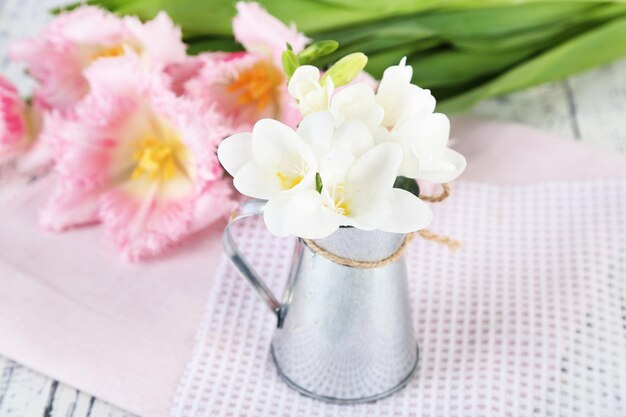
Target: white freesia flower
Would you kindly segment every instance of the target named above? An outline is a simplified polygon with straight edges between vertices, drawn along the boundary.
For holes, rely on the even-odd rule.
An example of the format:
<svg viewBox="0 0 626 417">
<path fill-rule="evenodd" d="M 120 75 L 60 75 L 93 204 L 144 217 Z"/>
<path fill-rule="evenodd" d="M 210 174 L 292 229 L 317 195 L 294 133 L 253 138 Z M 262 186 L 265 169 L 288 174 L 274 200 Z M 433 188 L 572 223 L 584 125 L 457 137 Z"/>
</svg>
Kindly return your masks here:
<svg viewBox="0 0 626 417">
<path fill-rule="evenodd" d="M 320 82 L 320 72 L 318 68 L 310 65 L 304 65 L 297 68 L 290 80 L 288 86 L 288 92 L 298 102 L 298 108 L 303 116 L 316 112 L 327 110 L 334 90 L 332 79 L 329 76 L 323 86 Z"/>
<path fill-rule="evenodd" d="M 433 113 L 436 103 L 430 92 L 411 83 L 412 67 L 404 65 L 407 58 L 403 58 L 399 65 L 386 68 L 375 98 L 384 109 L 383 125 L 386 129 L 377 131 L 376 138 L 377 142 L 391 141 L 399 144 L 403 150 L 403 158 L 400 168 L 400 175 L 407 177 L 440 183 L 452 181 L 462 173 L 466 165 L 465 158 L 457 152 L 447 147 L 450 127 L 448 118 L 444 114 Z"/>
<path fill-rule="evenodd" d="M 361 120 L 349 119 L 337 127 L 331 112 L 318 112 L 305 117 L 296 132 L 279 122 L 267 119 L 257 122 L 252 132 L 233 135 L 222 142 L 218 150 L 218 157 L 225 168 L 234 178 L 235 187 L 246 196 L 269 200 L 264 212 L 265 223 L 272 233 L 279 236 L 293 235 L 314 239 L 328 236 L 341 226 L 353 226 L 365 230 L 377 229 L 400 233 L 412 232 L 428 226 L 432 218 L 432 213 L 428 206 L 408 191 L 393 188 L 403 156 L 399 145 L 389 142 L 375 146 L 369 128 Z M 317 173 L 321 181 L 321 189 L 315 185 Z"/>
<path fill-rule="evenodd" d="M 424 115 L 433 113 L 436 105 L 436 100 L 431 94 L 430 90 L 423 89 L 411 83 L 413 71 L 412 66 L 406 66 L 406 57 L 404 57 L 397 66 L 388 67 L 384 72 L 383 76 L 379 84 L 376 96 L 376 101 L 384 110 L 384 118 L 381 124 L 386 128 L 390 129 L 410 117 L 417 115 Z"/>
<path fill-rule="evenodd" d="M 412 67 L 406 65 L 406 57 L 398 65 L 389 67 L 385 71 L 376 93 L 369 85 L 362 83 L 349 86 L 336 93 L 331 99 L 330 110 L 338 127 L 347 120 L 357 119 L 365 123 L 374 136 L 376 143 L 395 142 L 402 148 L 403 154 L 399 174 L 406 177 L 437 182 L 447 182 L 453 180 L 464 170 L 466 163 L 462 155 L 448 148 L 449 123 L 443 114 L 433 114 L 436 102 L 430 91 L 411 84 Z"/>
<path fill-rule="evenodd" d="M 390 140 L 399 144 L 403 149 L 403 160 L 399 171 L 402 176 L 438 183 L 444 183 L 452 181 L 462 173 L 466 166 L 466 160 L 461 154 L 448 147 L 450 127 L 449 119 L 442 113 L 433 113 L 424 115 L 415 115 L 394 127 L 388 134 Z"/>
<path fill-rule="evenodd" d="M 432 213 L 429 207 L 408 191 L 393 188 L 402 154 L 398 144 L 387 143 L 376 146 L 365 153 L 357 160 L 351 152 L 342 147 L 334 147 L 320 162 L 320 175 L 323 186 L 321 192 L 314 190 L 303 190 L 288 196 L 282 196 L 269 202 L 265 210 L 264 217 L 269 230 L 279 236 L 293 235 L 313 239 L 325 237 L 331 234 L 341 226 L 353 226 L 363 230 L 378 229 L 391 232 L 406 233 L 426 227 L 432 219 Z"/>
<path fill-rule="evenodd" d="M 313 147 L 315 153 L 320 161 L 323 158 L 335 147 L 343 148 L 351 153 L 357 158 L 374 146 L 374 141 L 372 135 L 365 123 L 360 120 L 356 119 L 347 120 L 338 127 L 336 127 L 336 120 L 329 111 L 314 113 L 305 117 L 301 122 L 298 128 L 298 135 Z"/>
<path fill-rule="evenodd" d="M 307 143 L 295 132 L 287 126 L 275 120 L 269 119 L 263 119 L 256 123 L 252 133 L 242 133 L 234 135 L 222 141 L 218 149 L 218 158 L 224 167 L 234 178 L 235 188 L 244 195 L 256 198 L 270 200 L 284 193 L 291 193 L 304 189 L 314 189 L 316 172 L 318 168 L 317 159 L 311 145 Z"/>
<path fill-rule="evenodd" d="M 376 132 L 379 128 L 385 114 L 383 107 L 377 103 L 376 97 L 372 88 L 368 85 L 364 83 L 358 83 L 344 88 L 335 94 L 331 101 L 330 110 L 335 118 L 337 124 L 340 125 L 350 119 L 357 119 L 363 121 L 372 132 Z"/>
</svg>

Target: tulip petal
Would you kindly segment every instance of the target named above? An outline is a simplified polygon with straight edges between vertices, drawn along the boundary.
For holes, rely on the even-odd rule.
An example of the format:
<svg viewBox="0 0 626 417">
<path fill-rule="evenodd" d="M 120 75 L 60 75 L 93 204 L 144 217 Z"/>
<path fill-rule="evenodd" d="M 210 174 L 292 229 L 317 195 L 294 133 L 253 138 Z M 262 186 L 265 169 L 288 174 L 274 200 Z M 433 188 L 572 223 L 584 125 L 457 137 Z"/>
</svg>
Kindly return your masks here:
<svg viewBox="0 0 626 417">
<path fill-rule="evenodd" d="M 227 172 L 234 177 L 239 170 L 247 163 L 254 159 L 252 151 L 252 133 L 238 133 L 223 140 L 218 147 L 218 159 Z"/>
<path fill-rule="evenodd" d="M 179 241 L 190 232 L 193 220 L 194 208 L 193 200 L 189 199 L 185 200 L 166 202 L 147 197 L 138 198 L 120 187 L 102 195 L 99 214 L 106 230 L 128 260 L 135 261 L 158 254 L 168 247 Z"/>
<path fill-rule="evenodd" d="M 25 115 L 26 107 L 20 96 L 16 88 L 11 82 L 0 75 L 0 156 L 11 154 L 24 149 L 28 143 L 28 134 Z"/>
<path fill-rule="evenodd" d="M 62 182 L 57 185 L 50 198 L 39 212 L 39 222 L 41 226 L 47 230 L 54 231 L 62 231 L 74 227 L 81 226 L 98 222 L 99 197 L 101 189 L 90 184 L 67 184 Z"/>
<path fill-rule="evenodd" d="M 190 228 L 190 232 L 196 232 L 221 219 L 225 219 L 231 211 L 235 209 L 237 204 L 233 197 L 233 191 L 229 180 L 223 179 L 213 183 L 197 196 L 194 206 L 194 213 L 192 222 Z"/>
<path fill-rule="evenodd" d="M 380 230 L 397 233 L 407 233 L 419 230 L 425 228 L 431 223 L 433 216 L 432 211 L 428 205 L 411 193 L 405 190 L 393 188 L 391 192 L 389 198 L 391 209 L 391 213 L 379 227 Z"/>
<path fill-rule="evenodd" d="M 300 52 L 309 41 L 307 37 L 297 31 L 294 25 L 288 26 L 275 17 L 269 14 L 259 3 L 241 1 L 236 4 L 237 14 L 233 20 L 233 30 L 236 40 L 244 46 L 247 51 L 258 53 L 266 57 L 272 57 L 276 63 L 280 63 L 281 54 L 287 44 L 290 44 L 296 54 Z"/>
<path fill-rule="evenodd" d="M 129 32 L 140 42 L 147 53 L 152 57 L 158 61 L 173 63 L 174 62 L 182 62 L 186 57 L 186 46 L 182 41 L 182 33 L 180 27 L 176 26 L 167 13 L 161 11 L 151 20 L 143 23 L 137 18 L 133 16 L 126 16 L 123 18 Z"/>
</svg>

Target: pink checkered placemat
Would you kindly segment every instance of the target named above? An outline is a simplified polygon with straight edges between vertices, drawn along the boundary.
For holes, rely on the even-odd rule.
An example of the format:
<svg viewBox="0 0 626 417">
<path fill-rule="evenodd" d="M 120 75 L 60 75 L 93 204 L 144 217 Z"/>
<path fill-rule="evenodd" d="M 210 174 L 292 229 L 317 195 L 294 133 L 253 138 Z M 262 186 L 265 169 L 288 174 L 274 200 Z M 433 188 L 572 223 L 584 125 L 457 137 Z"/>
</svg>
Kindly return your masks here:
<svg viewBox="0 0 626 417">
<path fill-rule="evenodd" d="M 452 198 L 435 208 L 435 221 L 431 229 L 462 240 L 465 248 L 455 252 L 418 238 L 408 251 L 411 297 L 421 357 L 418 373 L 406 388 L 390 398 L 370 404 L 350 406 L 328 404 L 305 398 L 287 387 L 277 375 L 268 351 L 276 320 L 224 258 L 198 334 L 195 350 L 179 387 L 172 413 L 173 417 L 230 416 L 545 416 L 626 417 L 626 180 L 524 186 L 495 186 L 466 182 L 456 185 Z M 281 291 L 294 241 L 270 237 L 260 221 L 251 220 L 236 231 L 244 252 L 276 291 Z"/>
</svg>

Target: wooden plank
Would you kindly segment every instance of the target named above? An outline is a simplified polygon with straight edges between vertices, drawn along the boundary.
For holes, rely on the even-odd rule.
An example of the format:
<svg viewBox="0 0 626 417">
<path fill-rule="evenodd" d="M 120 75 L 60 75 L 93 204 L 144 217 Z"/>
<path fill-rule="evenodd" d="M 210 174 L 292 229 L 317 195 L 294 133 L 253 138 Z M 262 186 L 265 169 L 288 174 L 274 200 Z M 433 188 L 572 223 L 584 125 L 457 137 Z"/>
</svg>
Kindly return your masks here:
<svg viewBox="0 0 626 417">
<path fill-rule="evenodd" d="M 49 378 L 14 363 L 5 360 L 4 362 L 2 383 L 5 387 L 0 406 L 0 416 L 5 417 L 31 417 L 46 416 L 46 410 L 49 410 L 58 384 Z"/>
<path fill-rule="evenodd" d="M 470 113 L 480 116 L 523 123 L 566 137 L 576 138 L 589 143 L 620 152 L 626 152 L 626 59 L 573 77 L 562 82 L 549 84 L 505 96 L 484 101 L 476 106 Z"/>
<path fill-rule="evenodd" d="M 103 401 L 95 399 L 94 397 L 64 385 L 58 385 L 52 404 L 51 412 L 48 417 L 132 417 L 134 416 L 122 410 Z"/>
<path fill-rule="evenodd" d="M 470 112 L 472 114 L 487 118 L 522 123 L 566 137 L 576 137 L 575 122 L 572 117 L 568 100 L 569 94 L 566 83 L 552 83 L 508 95 L 487 100 L 480 103 Z"/>
<path fill-rule="evenodd" d="M 13 371 L 15 366 L 14 362 L 0 355 L 0 407 L 2 407 L 3 402 L 6 395 L 7 390 L 12 378 Z"/>
<path fill-rule="evenodd" d="M 626 152 L 626 59 L 589 72 L 573 77 L 569 80 L 572 90 L 572 98 L 581 135 L 585 140 L 596 145 L 622 152 Z"/>
<path fill-rule="evenodd" d="M 49 417 L 81 417 L 89 415 L 91 408 L 92 397 L 81 393 L 74 389 L 60 383 L 57 387 L 50 409 Z M 78 405 L 82 405 L 79 410 Z"/>
<path fill-rule="evenodd" d="M 96 399 L 89 395 L 30 370 L 0 355 L 0 416 L 5 417 L 134 417 L 133 415 L 107 403 Z"/>
<path fill-rule="evenodd" d="M 93 404 L 92 410 L 90 415 L 84 417 L 136 417 L 118 408 L 104 402 L 96 400 Z"/>
</svg>

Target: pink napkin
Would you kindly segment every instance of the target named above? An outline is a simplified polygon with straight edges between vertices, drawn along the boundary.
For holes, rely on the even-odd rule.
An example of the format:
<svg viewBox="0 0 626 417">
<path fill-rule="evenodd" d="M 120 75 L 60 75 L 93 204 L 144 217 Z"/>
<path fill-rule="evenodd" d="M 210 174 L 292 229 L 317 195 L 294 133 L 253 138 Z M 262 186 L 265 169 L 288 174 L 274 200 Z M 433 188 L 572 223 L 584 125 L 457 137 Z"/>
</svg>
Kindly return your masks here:
<svg viewBox="0 0 626 417">
<path fill-rule="evenodd" d="M 626 176 L 626 156 L 568 139 L 559 138 L 547 133 L 517 124 L 487 121 L 471 117 L 460 117 L 453 120 L 451 137 L 456 139 L 454 147 L 466 156 L 468 164 L 462 178 L 466 180 L 502 184 L 526 184 L 549 181 L 574 181 L 621 177 Z"/>
<path fill-rule="evenodd" d="M 38 229 L 34 219 L 50 181 L 45 178 L 26 188 L 19 196 L 0 206 L 0 353 L 38 371 L 139 415 L 154 417 L 167 416 L 184 369 L 191 356 L 195 333 L 210 291 L 221 250 L 219 238 L 223 224 L 216 225 L 159 260 L 137 265 L 124 263 L 104 239 L 100 228 L 86 228 L 59 235 L 45 233 Z M 463 178 L 467 180 L 515 184 L 536 182 L 626 177 L 626 158 L 521 126 L 460 117 L 453 122 L 453 137 L 457 138 L 457 148 L 468 157 L 468 168 Z"/>
</svg>

